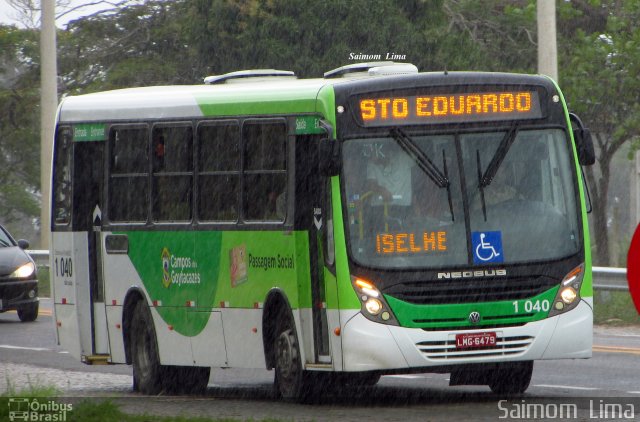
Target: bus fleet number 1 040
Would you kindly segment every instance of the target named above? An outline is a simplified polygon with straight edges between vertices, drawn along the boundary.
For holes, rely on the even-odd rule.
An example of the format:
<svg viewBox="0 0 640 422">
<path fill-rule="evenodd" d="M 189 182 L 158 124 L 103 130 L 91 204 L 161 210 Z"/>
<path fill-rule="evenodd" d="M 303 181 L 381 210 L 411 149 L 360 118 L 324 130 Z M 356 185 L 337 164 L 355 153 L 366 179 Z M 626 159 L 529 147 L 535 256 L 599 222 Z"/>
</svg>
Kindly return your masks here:
<svg viewBox="0 0 640 422">
<path fill-rule="evenodd" d="M 524 311 L 525 313 L 540 312 L 548 312 L 550 309 L 550 300 L 525 300 L 523 306 L 521 306 L 521 301 L 515 301 L 512 303 L 514 307 L 514 312 L 517 313 Z"/>
</svg>

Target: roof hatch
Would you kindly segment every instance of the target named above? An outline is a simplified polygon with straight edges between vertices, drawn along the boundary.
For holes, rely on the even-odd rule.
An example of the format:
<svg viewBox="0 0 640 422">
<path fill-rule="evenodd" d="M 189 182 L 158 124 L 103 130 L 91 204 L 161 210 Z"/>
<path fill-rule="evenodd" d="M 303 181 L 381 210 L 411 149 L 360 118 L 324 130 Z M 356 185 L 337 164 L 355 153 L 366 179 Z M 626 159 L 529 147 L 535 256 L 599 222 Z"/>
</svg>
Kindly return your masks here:
<svg viewBox="0 0 640 422">
<path fill-rule="evenodd" d="M 353 77 L 372 76 L 381 76 L 407 74 L 415 74 L 419 72 L 415 65 L 408 63 L 401 63 L 389 61 L 382 61 L 380 62 L 375 62 L 357 63 L 341 67 L 324 73 L 325 78 Z"/>
<path fill-rule="evenodd" d="M 257 82 L 267 80 L 271 80 L 275 78 L 280 79 L 296 79 L 297 77 L 293 71 L 288 71 L 272 69 L 255 69 L 253 70 L 245 70 L 232 72 L 221 75 L 217 75 L 209 76 L 204 79 L 205 84 L 241 83 Z"/>
</svg>

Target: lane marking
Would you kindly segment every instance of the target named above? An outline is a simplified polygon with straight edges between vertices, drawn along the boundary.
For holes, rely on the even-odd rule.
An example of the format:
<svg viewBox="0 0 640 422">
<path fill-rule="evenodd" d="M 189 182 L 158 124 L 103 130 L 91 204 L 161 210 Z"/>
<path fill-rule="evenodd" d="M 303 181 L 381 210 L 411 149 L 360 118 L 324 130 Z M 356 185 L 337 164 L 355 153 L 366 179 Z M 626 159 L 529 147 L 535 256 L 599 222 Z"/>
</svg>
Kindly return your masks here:
<svg viewBox="0 0 640 422">
<path fill-rule="evenodd" d="M 596 335 L 606 337 L 631 337 L 640 338 L 640 335 L 636 334 L 617 334 L 599 333 L 600 334 L 594 333 Z"/>
<path fill-rule="evenodd" d="M 536 387 L 547 388 L 566 389 L 581 390 L 590 391 L 599 390 L 598 388 L 590 387 L 567 386 L 561 385 L 554 385 L 539 384 L 533 386 Z"/>
<path fill-rule="evenodd" d="M 640 348 L 627 347 L 615 346 L 593 345 L 592 350 L 596 352 L 611 353 L 623 353 L 636 355 L 640 355 Z"/>
<path fill-rule="evenodd" d="M 38 315 L 51 316 L 52 316 L 52 310 L 46 309 L 39 309 Z M 7 313 L 12 314 L 17 314 L 17 311 L 15 310 L 9 310 L 11 311 L 7 311 Z"/>
<path fill-rule="evenodd" d="M 419 375 L 387 375 L 384 377 L 391 378 L 412 379 L 422 379 L 426 377 Z"/>
<path fill-rule="evenodd" d="M 0 348 L 6 349 L 21 350 L 41 351 L 49 351 L 51 350 L 47 348 L 31 347 L 25 347 L 10 345 L 0 345 Z"/>
</svg>

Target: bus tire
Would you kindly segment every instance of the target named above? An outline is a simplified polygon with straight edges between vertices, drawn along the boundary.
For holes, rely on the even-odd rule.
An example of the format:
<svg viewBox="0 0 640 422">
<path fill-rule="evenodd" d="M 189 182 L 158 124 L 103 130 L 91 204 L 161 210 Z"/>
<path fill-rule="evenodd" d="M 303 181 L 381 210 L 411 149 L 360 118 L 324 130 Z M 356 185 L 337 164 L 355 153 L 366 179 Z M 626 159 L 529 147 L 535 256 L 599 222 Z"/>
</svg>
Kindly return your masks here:
<svg viewBox="0 0 640 422">
<path fill-rule="evenodd" d="M 134 390 L 149 395 L 158 395 L 162 390 L 162 383 L 164 368 L 160 364 L 155 331 L 152 318 L 144 300 L 140 300 L 135 306 L 131 324 L 132 358 Z"/>
<path fill-rule="evenodd" d="M 274 386 L 277 395 L 286 401 L 306 402 L 312 392 L 309 374 L 303 370 L 300 349 L 293 321 L 290 315 L 280 312 L 276 328 L 274 345 L 275 359 L 275 369 Z"/>
<path fill-rule="evenodd" d="M 19 318 L 21 322 L 32 322 L 36 320 L 38 315 L 39 307 L 39 302 L 32 302 L 17 309 L 17 313 Z"/>
<path fill-rule="evenodd" d="M 533 367 L 533 361 L 506 363 L 500 365 L 492 375 L 489 386 L 493 393 L 501 395 L 519 395 L 524 393 L 529 386 L 532 377 Z"/>
</svg>

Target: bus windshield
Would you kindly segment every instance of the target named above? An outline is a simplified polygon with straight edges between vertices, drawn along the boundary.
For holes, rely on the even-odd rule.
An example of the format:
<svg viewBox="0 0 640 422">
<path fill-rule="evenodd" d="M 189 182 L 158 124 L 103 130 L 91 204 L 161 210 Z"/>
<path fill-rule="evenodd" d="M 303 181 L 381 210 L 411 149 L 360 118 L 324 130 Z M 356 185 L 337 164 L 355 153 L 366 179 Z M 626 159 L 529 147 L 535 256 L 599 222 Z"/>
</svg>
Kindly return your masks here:
<svg viewBox="0 0 640 422">
<path fill-rule="evenodd" d="M 343 149 L 343 185 L 346 201 L 349 246 L 353 259 L 361 265 L 380 268 L 423 268 L 472 265 L 497 265 L 549 260 L 565 257 L 580 250 L 575 184 L 568 140 L 564 131 L 559 129 L 529 129 L 513 127 L 507 130 L 458 134 L 400 136 L 394 129 L 385 137 L 346 140 Z"/>
</svg>

